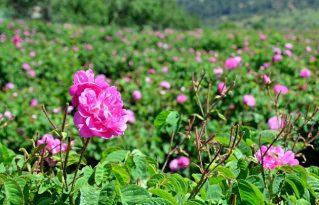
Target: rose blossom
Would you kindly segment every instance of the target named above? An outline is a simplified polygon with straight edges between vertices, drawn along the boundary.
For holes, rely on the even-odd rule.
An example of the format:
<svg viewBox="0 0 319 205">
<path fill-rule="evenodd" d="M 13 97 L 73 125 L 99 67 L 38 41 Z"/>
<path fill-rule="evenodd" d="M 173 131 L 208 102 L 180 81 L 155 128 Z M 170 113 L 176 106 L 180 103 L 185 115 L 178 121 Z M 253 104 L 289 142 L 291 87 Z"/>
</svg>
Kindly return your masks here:
<svg viewBox="0 0 319 205">
<path fill-rule="evenodd" d="M 169 82 L 167 81 L 162 81 L 160 84 L 161 87 L 166 89 L 170 89 L 171 86 Z"/>
<path fill-rule="evenodd" d="M 276 84 L 278 85 L 275 85 L 273 89 L 276 94 L 280 94 L 278 93 L 283 94 L 287 94 L 288 92 L 288 88 L 285 86 L 280 84 Z"/>
<path fill-rule="evenodd" d="M 282 60 L 283 58 L 281 54 L 275 54 L 272 58 L 273 63 L 274 62 L 278 62 Z"/>
<path fill-rule="evenodd" d="M 256 101 L 253 95 L 244 95 L 243 100 L 244 104 L 249 107 L 255 107 L 256 103 Z"/>
<path fill-rule="evenodd" d="M 311 71 L 309 69 L 305 68 L 301 70 L 299 75 L 301 76 L 299 77 L 305 78 L 309 78 L 311 75 Z"/>
<path fill-rule="evenodd" d="M 37 106 L 38 104 L 38 100 L 34 98 L 31 100 L 30 106 L 33 107 Z"/>
<path fill-rule="evenodd" d="M 284 119 L 280 117 L 274 116 L 270 118 L 269 117 L 268 124 L 267 122 L 269 128 L 272 130 L 277 130 L 283 128 L 285 124 Z"/>
<path fill-rule="evenodd" d="M 217 87 L 217 90 L 219 94 L 225 94 L 227 90 L 225 82 L 220 82 Z"/>
<path fill-rule="evenodd" d="M 138 90 L 134 90 L 132 94 L 132 99 L 133 97 L 134 101 L 139 101 L 142 97 L 142 95 L 140 91 Z"/>
<path fill-rule="evenodd" d="M 169 164 L 169 167 L 172 172 L 175 172 L 179 170 L 178 164 L 178 160 L 177 159 L 173 159 Z"/>
<path fill-rule="evenodd" d="M 267 75 L 265 74 L 261 77 L 263 78 L 263 82 L 267 85 L 271 83 L 270 77 Z"/>
<path fill-rule="evenodd" d="M 126 129 L 127 116 L 126 111 L 123 107 L 123 103 L 121 97 L 121 95 L 117 90 L 115 86 L 109 86 L 104 78 L 94 78 L 94 72 L 90 69 L 86 71 L 80 70 L 74 74 L 74 84 L 69 89 L 69 94 L 73 97 L 72 102 L 73 106 L 78 109 L 74 116 L 74 122 L 82 137 L 89 138 L 95 136 L 109 139 L 123 134 Z"/>
<path fill-rule="evenodd" d="M 215 68 L 213 71 L 214 75 L 218 78 L 220 78 L 221 77 L 223 73 L 223 69 L 221 68 Z"/>
<path fill-rule="evenodd" d="M 128 118 L 127 122 L 132 124 L 135 123 L 136 120 L 134 112 L 131 110 L 126 110 L 127 118 Z"/>
<path fill-rule="evenodd" d="M 226 60 L 224 64 L 225 68 L 231 70 L 237 68 L 240 64 L 242 59 L 240 59 L 242 58 L 238 56 L 236 57 L 231 57 Z"/>
<path fill-rule="evenodd" d="M 279 146 L 271 146 L 270 148 L 270 145 L 266 146 L 263 145 L 255 154 L 255 156 L 258 160 L 262 164 L 264 168 L 269 169 L 276 169 L 277 166 L 286 165 L 291 165 L 289 166 L 297 165 L 299 164 L 298 160 L 295 158 L 295 154 L 291 151 L 286 151 L 286 152 Z"/>
<path fill-rule="evenodd" d="M 187 100 L 187 96 L 183 94 L 179 94 L 181 95 L 178 95 L 176 99 L 177 103 L 182 104 L 186 102 Z"/>
<path fill-rule="evenodd" d="M 37 141 L 37 145 L 40 146 L 38 145 L 46 144 L 44 150 L 49 152 L 49 153 L 54 155 L 55 154 L 59 153 L 60 151 L 64 152 L 65 151 L 67 150 L 67 144 L 63 143 L 58 139 L 54 138 L 52 134 L 48 134 L 48 132 L 46 135 L 45 133 L 41 139 Z M 60 143 L 61 145 L 61 150 L 60 149 Z"/>
<path fill-rule="evenodd" d="M 190 162 L 189 158 L 184 156 L 182 156 L 178 158 L 178 165 L 179 169 L 185 169 L 189 166 Z"/>
<path fill-rule="evenodd" d="M 14 88 L 16 86 L 11 82 L 9 82 L 5 85 L 4 90 L 6 91 Z"/>
<path fill-rule="evenodd" d="M 290 43 L 286 43 L 285 46 L 285 48 L 291 50 L 293 47 L 294 46 Z"/>
</svg>

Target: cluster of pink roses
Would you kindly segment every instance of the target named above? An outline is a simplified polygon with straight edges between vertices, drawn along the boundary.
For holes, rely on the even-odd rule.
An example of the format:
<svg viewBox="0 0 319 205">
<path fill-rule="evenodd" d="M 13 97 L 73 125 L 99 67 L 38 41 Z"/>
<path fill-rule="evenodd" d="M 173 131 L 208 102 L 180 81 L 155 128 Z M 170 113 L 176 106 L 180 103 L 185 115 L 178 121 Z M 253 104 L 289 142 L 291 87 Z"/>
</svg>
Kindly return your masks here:
<svg viewBox="0 0 319 205">
<path fill-rule="evenodd" d="M 122 135 L 126 129 L 127 125 L 126 124 L 128 119 L 126 111 L 123 107 L 123 103 L 120 94 L 115 86 L 110 86 L 106 81 L 105 77 L 100 75 L 94 78 L 94 72 L 90 69 L 86 71 L 80 70 L 74 74 L 74 84 L 69 89 L 69 94 L 73 97 L 72 100 L 73 107 L 78 109 L 74 117 L 74 122 L 82 137 L 89 138 L 95 136 L 107 139 L 117 136 Z"/>
<path fill-rule="evenodd" d="M 284 165 L 291 165 L 291 166 L 300 164 L 298 163 L 300 162 L 296 159 L 295 158 L 295 154 L 291 151 L 287 151 L 285 152 L 282 147 L 278 146 L 272 146 L 269 148 L 270 145 L 266 146 L 263 145 L 260 150 L 258 150 L 255 154 L 256 157 L 260 163 L 262 163 L 264 168 L 269 169 L 276 169 L 277 166 Z"/>
<path fill-rule="evenodd" d="M 176 172 L 177 171 L 186 169 L 190 164 L 190 160 L 189 158 L 185 156 L 182 156 L 176 159 L 174 159 L 170 162 L 169 167 L 172 172 Z"/>
</svg>

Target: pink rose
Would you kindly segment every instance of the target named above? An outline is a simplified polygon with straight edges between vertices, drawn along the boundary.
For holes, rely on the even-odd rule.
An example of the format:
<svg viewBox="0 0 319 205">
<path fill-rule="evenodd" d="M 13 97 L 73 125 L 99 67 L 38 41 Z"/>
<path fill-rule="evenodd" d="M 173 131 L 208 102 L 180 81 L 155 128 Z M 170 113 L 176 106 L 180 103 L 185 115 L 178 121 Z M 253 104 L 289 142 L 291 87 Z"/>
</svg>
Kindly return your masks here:
<svg viewBox="0 0 319 205">
<path fill-rule="evenodd" d="M 225 82 L 220 82 L 217 87 L 218 89 L 217 90 L 219 94 L 225 94 L 227 90 Z"/>
<path fill-rule="evenodd" d="M 299 75 L 301 76 L 299 77 L 305 78 L 309 78 L 311 75 L 311 71 L 309 69 L 305 68 L 301 70 Z"/>
<path fill-rule="evenodd" d="M 223 69 L 221 68 L 215 68 L 213 71 L 214 75 L 218 78 L 220 78 L 221 77 L 223 73 Z"/>
<path fill-rule="evenodd" d="M 94 74 L 92 70 L 85 71 L 78 71 L 74 76 L 74 84 L 70 87 L 69 91 L 72 98 L 73 106 L 78 109 L 74 116 L 74 122 L 82 137 L 89 138 L 95 136 L 109 139 L 123 134 L 126 129 L 127 116 L 126 111 L 123 107 L 123 103 L 120 94 L 114 86 L 109 87 L 104 78 L 94 78 Z"/>
<path fill-rule="evenodd" d="M 275 54 L 272 58 L 273 63 L 274 62 L 278 62 L 282 60 L 283 58 L 281 54 Z"/>
<path fill-rule="evenodd" d="M 278 85 L 275 85 L 273 89 L 276 94 L 280 94 L 278 93 L 283 94 L 287 94 L 288 92 L 288 88 L 285 86 L 280 84 L 276 84 Z"/>
<path fill-rule="evenodd" d="M 231 57 L 226 60 L 224 64 L 225 68 L 231 70 L 237 68 L 240 64 L 242 59 L 240 59 L 242 58 L 238 56 L 236 57 Z"/>
<path fill-rule="evenodd" d="M 38 104 L 38 100 L 34 98 L 31 100 L 30 106 L 33 107 L 37 106 Z"/>
<path fill-rule="evenodd" d="M 283 128 L 285 124 L 284 119 L 280 117 L 274 116 L 270 118 L 269 117 L 268 123 L 268 127 L 272 130 L 277 130 Z"/>
<path fill-rule="evenodd" d="M 178 95 L 176 99 L 177 103 L 182 104 L 186 102 L 187 100 L 187 96 L 183 94 L 179 94 L 181 95 Z"/>
<path fill-rule="evenodd" d="M 264 168 L 269 169 L 276 169 L 277 166 L 286 165 L 291 165 L 289 166 L 297 165 L 299 164 L 298 160 L 294 158 L 296 157 L 292 151 L 286 151 L 286 152 L 279 146 L 272 146 L 268 149 L 270 145 L 266 146 L 263 145 L 255 154 L 255 156 L 258 160 L 261 164 L 262 163 Z"/>
<path fill-rule="evenodd" d="M 136 120 L 134 112 L 131 110 L 126 110 L 127 118 L 128 119 L 127 122 L 132 124 L 135 123 Z"/>
<path fill-rule="evenodd" d="M 171 86 L 169 82 L 167 81 L 162 81 L 160 84 L 161 87 L 166 89 L 170 89 Z"/>
<path fill-rule="evenodd" d="M 178 165 L 179 169 L 185 169 L 190 165 L 190 161 L 188 157 L 182 156 L 178 158 Z"/>
<path fill-rule="evenodd" d="M 249 107 L 255 107 L 256 103 L 256 101 L 253 95 L 244 95 L 243 100 L 244 104 Z"/>
<path fill-rule="evenodd" d="M 267 75 L 265 74 L 261 77 L 263 78 L 263 82 L 267 85 L 271 83 L 270 77 Z"/>
<path fill-rule="evenodd" d="M 139 101 L 142 97 L 142 95 L 140 91 L 138 90 L 134 90 L 132 94 L 132 99 L 133 97 L 134 101 Z"/>
<path fill-rule="evenodd" d="M 173 159 L 169 164 L 169 167 L 172 172 L 175 172 L 179 170 L 178 161 L 177 159 Z"/>
</svg>

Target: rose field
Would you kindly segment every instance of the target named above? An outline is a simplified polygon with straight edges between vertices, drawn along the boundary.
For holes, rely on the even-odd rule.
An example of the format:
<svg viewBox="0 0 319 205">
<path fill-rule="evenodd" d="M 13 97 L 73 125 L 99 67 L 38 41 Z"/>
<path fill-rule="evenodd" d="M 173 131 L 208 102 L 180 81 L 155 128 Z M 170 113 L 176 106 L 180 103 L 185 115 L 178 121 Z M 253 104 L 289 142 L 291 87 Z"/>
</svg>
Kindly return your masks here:
<svg viewBox="0 0 319 205">
<path fill-rule="evenodd" d="M 128 205 L 139 204 L 156 205 L 255 204 L 295 204 L 302 205 L 319 204 L 319 77 L 319 30 L 231 29 L 210 29 L 206 28 L 189 30 L 167 29 L 158 30 L 111 26 L 87 26 L 37 21 L 3 20 L 0 24 L 0 204 L 17 205 L 78 204 L 85 205 L 120 204 Z"/>
</svg>

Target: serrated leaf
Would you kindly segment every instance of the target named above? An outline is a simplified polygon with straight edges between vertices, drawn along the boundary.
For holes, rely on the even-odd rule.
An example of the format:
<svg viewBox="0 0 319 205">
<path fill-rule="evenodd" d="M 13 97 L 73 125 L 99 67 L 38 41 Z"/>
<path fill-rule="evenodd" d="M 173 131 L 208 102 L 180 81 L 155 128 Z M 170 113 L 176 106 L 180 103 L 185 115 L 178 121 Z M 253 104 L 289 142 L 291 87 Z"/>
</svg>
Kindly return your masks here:
<svg viewBox="0 0 319 205">
<path fill-rule="evenodd" d="M 150 189 L 149 192 L 152 193 L 152 194 L 167 200 L 171 202 L 170 203 L 174 205 L 178 205 L 177 201 L 175 199 L 172 194 L 171 194 L 165 190 L 156 188 L 154 189 Z"/>
<path fill-rule="evenodd" d="M 24 196 L 22 191 L 20 187 L 15 180 L 6 178 L 3 183 L 3 187 L 5 196 L 4 201 L 4 205 L 24 205 Z"/>
<path fill-rule="evenodd" d="M 136 204 L 137 201 L 142 200 L 149 199 L 150 197 L 148 191 L 141 187 L 136 185 L 126 185 L 121 188 L 121 199 L 123 204 Z"/>
<path fill-rule="evenodd" d="M 118 151 L 111 152 L 111 153 L 107 155 L 106 160 L 108 162 L 120 162 L 124 161 L 127 156 L 129 152 L 130 151 L 124 150 L 116 150 Z"/>
<path fill-rule="evenodd" d="M 239 181 L 238 179 L 238 188 L 240 196 L 241 202 L 248 205 L 249 204 L 253 205 L 258 204 L 262 205 L 264 202 L 263 196 L 259 189 L 254 185 L 253 184 L 248 182 L 245 180 L 240 179 Z"/>
<path fill-rule="evenodd" d="M 99 200 L 99 196 L 100 190 L 97 189 L 97 188 L 89 186 L 85 186 L 80 189 L 80 205 L 97 205 Z"/>
<path fill-rule="evenodd" d="M 273 193 L 275 194 L 280 193 L 282 185 L 285 179 L 285 175 L 281 174 L 279 174 L 276 176 L 275 177 L 272 182 L 271 188 L 272 192 Z"/>
<path fill-rule="evenodd" d="M 104 186 L 100 192 L 99 196 L 98 205 L 112 205 L 116 196 L 115 188 L 115 184 L 114 181 L 113 181 L 108 184 Z"/>
<path fill-rule="evenodd" d="M 164 126 L 164 125 L 166 122 L 166 120 L 168 116 L 171 111 L 163 111 L 159 113 L 156 117 L 154 122 L 154 126 L 158 129 L 159 129 Z"/>
</svg>

